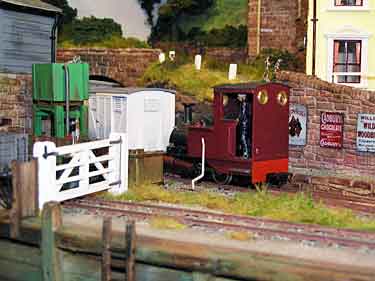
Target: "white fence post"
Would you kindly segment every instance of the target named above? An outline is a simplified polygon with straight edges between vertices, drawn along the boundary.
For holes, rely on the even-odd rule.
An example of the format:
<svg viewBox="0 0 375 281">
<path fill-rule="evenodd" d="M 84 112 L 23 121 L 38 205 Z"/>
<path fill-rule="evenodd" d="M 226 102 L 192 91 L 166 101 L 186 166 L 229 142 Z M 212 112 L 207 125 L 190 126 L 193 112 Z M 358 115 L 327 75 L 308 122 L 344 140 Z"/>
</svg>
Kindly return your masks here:
<svg viewBox="0 0 375 281">
<path fill-rule="evenodd" d="M 230 64 L 228 78 L 229 80 L 233 80 L 236 79 L 237 73 L 237 64 Z"/>
<path fill-rule="evenodd" d="M 165 53 L 160 53 L 159 56 L 159 63 L 164 63 L 166 59 Z"/>
<path fill-rule="evenodd" d="M 34 144 L 33 151 L 33 157 L 37 158 L 38 164 L 38 188 L 39 186 L 38 195 L 38 206 L 41 211 L 44 204 L 51 201 L 55 201 L 57 199 L 56 180 L 56 155 L 54 154 L 56 151 L 56 145 L 52 142 L 38 142 Z"/>
<path fill-rule="evenodd" d="M 195 64 L 196 70 L 201 70 L 202 56 L 200 55 L 196 55 L 195 58 Z"/>
<path fill-rule="evenodd" d="M 111 174 L 110 180 L 111 188 L 109 191 L 114 194 L 120 194 L 126 192 L 128 189 L 128 142 L 126 134 L 115 133 L 111 133 L 110 137 L 110 141 L 112 144 L 109 149 L 109 155 L 116 160 L 109 161 L 109 169 L 114 170 Z"/>
</svg>

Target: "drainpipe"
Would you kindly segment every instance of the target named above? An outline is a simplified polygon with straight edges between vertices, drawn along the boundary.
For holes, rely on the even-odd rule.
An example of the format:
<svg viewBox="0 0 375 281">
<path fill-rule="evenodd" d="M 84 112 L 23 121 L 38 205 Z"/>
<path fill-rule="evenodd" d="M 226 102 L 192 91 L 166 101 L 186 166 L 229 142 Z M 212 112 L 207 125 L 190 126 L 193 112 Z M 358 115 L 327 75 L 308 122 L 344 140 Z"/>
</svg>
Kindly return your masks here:
<svg viewBox="0 0 375 281">
<path fill-rule="evenodd" d="M 313 43 L 312 50 L 312 75 L 315 76 L 316 74 L 316 36 L 317 30 L 316 32 L 317 26 L 317 20 L 318 22 L 317 15 L 317 0 L 314 0 L 313 3 L 313 17 L 311 20 L 313 23 L 313 40 L 312 45 Z"/>
<path fill-rule="evenodd" d="M 59 14 L 56 14 L 55 17 L 54 23 L 52 28 L 51 35 L 50 40 L 51 38 L 51 63 L 55 63 L 56 61 L 56 56 L 57 34 L 58 27 L 60 23 L 60 20 L 61 18 Z"/>
<path fill-rule="evenodd" d="M 258 0 L 257 15 L 257 55 L 261 54 L 260 53 L 260 51 L 261 41 L 260 43 L 261 37 L 261 10 L 262 0 Z"/>
<path fill-rule="evenodd" d="M 64 68 L 65 76 L 65 108 L 66 118 L 65 116 L 66 122 L 66 136 L 69 136 L 70 130 L 70 122 L 69 118 L 70 104 L 70 97 L 69 80 L 70 80 L 69 73 L 68 64 L 65 63 L 63 67 Z"/>
</svg>

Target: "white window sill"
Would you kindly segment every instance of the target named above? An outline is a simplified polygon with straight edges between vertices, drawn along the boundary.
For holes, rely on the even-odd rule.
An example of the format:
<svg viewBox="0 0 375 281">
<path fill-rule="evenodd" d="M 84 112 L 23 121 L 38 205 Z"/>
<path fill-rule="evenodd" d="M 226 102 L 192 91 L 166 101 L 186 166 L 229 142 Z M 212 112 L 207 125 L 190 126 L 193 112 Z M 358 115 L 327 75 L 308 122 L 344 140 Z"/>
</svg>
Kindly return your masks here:
<svg viewBox="0 0 375 281">
<path fill-rule="evenodd" d="M 335 82 L 334 84 L 340 85 L 347 86 L 355 88 L 363 89 L 367 89 L 368 85 L 367 81 L 363 81 L 360 83 L 341 83 Z"/>
<path fill-rule="evenodd" d="M 330 7 L 325 10 L 328 12 L 369 12 L 372 10 L 368 7 Z"/>
</svg>

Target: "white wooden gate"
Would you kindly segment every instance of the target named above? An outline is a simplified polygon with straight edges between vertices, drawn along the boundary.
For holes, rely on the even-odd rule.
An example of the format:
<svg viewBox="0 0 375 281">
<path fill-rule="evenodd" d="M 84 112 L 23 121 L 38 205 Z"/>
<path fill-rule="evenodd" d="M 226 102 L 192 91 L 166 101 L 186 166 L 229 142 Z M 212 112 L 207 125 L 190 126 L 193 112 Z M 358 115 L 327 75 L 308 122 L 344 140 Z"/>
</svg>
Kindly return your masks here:
<svg viewBox="0 0 375 281">
<path fill-rule="evenodd" d="M 39 208 L 42 209 L 45 202 L 54 201 L 60 202 L 93 193 L 108 190 L 116 195 L 127 191 L 128 187 L 128 140 L 126 134 L 111 134 L 109 139 L 60 147 L 58 147 L 52 142 L 38 142 L 34 144 L 33 156 L 38 159 Z"/>
</svg>

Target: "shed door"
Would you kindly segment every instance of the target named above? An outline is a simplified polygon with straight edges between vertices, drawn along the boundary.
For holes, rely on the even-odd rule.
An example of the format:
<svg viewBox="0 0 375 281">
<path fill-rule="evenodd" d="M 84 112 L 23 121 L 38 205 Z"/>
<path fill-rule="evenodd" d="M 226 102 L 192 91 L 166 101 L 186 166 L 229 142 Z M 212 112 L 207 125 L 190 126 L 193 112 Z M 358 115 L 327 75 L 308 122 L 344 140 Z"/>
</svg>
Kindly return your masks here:
<svg viewBox="0 0 375 281">
<path fill-rule="evenodd" d="M 162 114 L 161 103 L 160 98 L 156 97 L 146 97 L 144 100 L 144 147 L 145 151 L 159 151 L 163 150 L 162 119 Z"/>
<path fill-rule="evenodd" d="M 289 103 L 282 105 L 279 103 L 277 97 L 280 92 L 284 91 L 287 95 L 289 100 L 289 89 L 284 86 L 276 84 L 270 84 L 258 88 L 254 94 L 253 111 L 253 141 L 252 145 L 253 167 L 253 178 L 262 170 L 265 174 L 267 171 L 272 172 L 283 171 L 286 162 L 287 167 L 288 149 L 288 127 Z M 286 159 L 286 161 L 278 161 L 281 159 Z M 278 167 L 282 163 L 283 168 Z M 258 181 L 262 181 L 266 179 L 261 179 Z"/>
<path fill-rule="evenodd" d="M 97 99 L 95 95 L 91 95 L 89 99 L 89 138 L 92 139 L 97 139 L 99 138 L 98 134 L 97 121 L 98 116 L 97 115 Z"/>
</svg>

